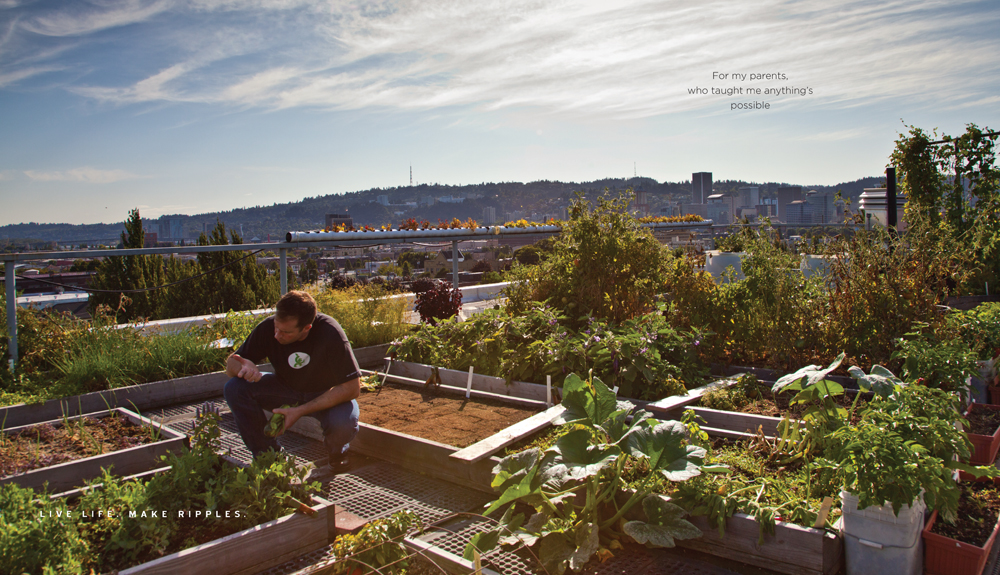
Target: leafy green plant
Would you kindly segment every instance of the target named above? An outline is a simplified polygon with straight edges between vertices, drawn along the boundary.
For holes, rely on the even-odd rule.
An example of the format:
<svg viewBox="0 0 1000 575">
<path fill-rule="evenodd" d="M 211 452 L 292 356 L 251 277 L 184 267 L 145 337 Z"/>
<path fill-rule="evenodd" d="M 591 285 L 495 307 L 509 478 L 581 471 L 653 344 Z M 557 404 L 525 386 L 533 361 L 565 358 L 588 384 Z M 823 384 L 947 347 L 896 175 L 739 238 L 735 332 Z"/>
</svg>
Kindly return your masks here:
<svg viewBox="0 0 1000 575">
<path fill-rule="evenodd" d="M 966 311 L 953 311 L 947 317 L 949 323 L 960 335 L 963 341 L 975 352 L 980 360 L 988 360 L 1000 355 L 1000 303 L 994 302 L 988 302 Z"/>
<path fill-rule="evenodd" d="M 559 422 L 576 427 L 557 439 L 554 446 L 544 451 L 534 448 L 505 457 L 494 469 L 493 487 L 501 495 L 486 509 L 487 516 L 507 507 L 495 529 L 475 535 L 466 548 L 465 556 L 470 559 L 475 549 L 485 552 L 499 544 L 512 545 L 521 543 L 536 548 L 542 566 L 550 573 L 562 574 L 567 567 L 577 572 L 592 556 L 610 553 L 600 545 L 602 534 L 616 535 L 615 526 L 641 501 L 646 521 L 634 520 L 624 523 L 621 530 L 635 540 L 653 546 L 672 547 L 675 540 L 700 536 L 700 531 L 682 518 L 683 510 L 651 492 L 652 478 L 662 477 L 670 481 L 685 481 L 702 473 L 705 449 L 688 443 L 686 427 L 680 421 L 659 422 L 627 402 L 618 402 L 613 392 L 598 379 L 584 380 L 573 374 L 565 380 L 563 406 L 567 409 Z M 620 506 L 616 500 L 622 489 L 626 455 L 643 460 L 651 471 Z M 515 508 L 521 503 L 531 506 L 535 512 L 527 518 Z"/>
<path fill-rule="evenodd" d="M 570 218 L 557 238 L 551 255 L 541 262 L 532 297 L 538 301 L 547 301 L 574 319 L 593 317 L 615 325 L 648 312 L 656 295 L 664 292 L 666 264 L 672 257 L 647 229 L 643 229 L 627 209 L 633 193 L 627 190 L 616 198 L 600 197 L 594 205 L 578 197 L 570 204 Z"/>
<path fill-rule="evenodd" d="M 906 334 L 907 337 L 897 340 L 898 349 L 891 357 L 902 361 L 902 375 L 906 381 L 957 392 L 966 399 L 970 393 L 969 384 L 969 377 L 978 375 L 978 366 L 976 362 L 976 355 L 966 342 L 957 337 L 942 339 L 935 334 L 926 333 L 927 324 L 918 323 L 915 330 Z"/>
<path fill-rule="evenodd" d="M 395 513 L 390 517 L 369 522 L 356 534 L 347 534 L 338 537 L 332 547 L 332 553 L 337 559 L 332 570 L 323 572 L 333 575 L 352 573 L 357 569 L 361 569 L 362 573 L 376 572 L 381 573 L 403 573 L 409 566 L 408 562 L 409 552 L 400 540 L 410 531 L 421 528 L 420 518 L 413 512 L 404 510 Z"/>
<path fill-rule="evenodd" d="M 532 301 L 520 315 L 512 316 L 501 310 L 488 310 L 462 322 L 447 322 L 434 326 L 422 326 L 419 331 L 392 346 L 390 351 L 402 360 L 436 365 L 464 371 L 473 365 L 478 373 L 514 380 L 544 383 L 549 375 L 557 386 L 571 372 L 593 372 L 618 389 L 623 396 L 647 399 L 656 399 L 685 392 L 686 387 L 696 387 L 707 372 L 697 352 L 701 334 L 673 329 L 662 313 L 652 312 L 615 326 L 594 318 L 585 318 L 580 330 L 565 326 L 568 320 L 558 309 Z"/>
<path fill-rule="evenodd" d="M 876 396 L 862 411 L 857 422 L 841 426 L 827 436 L 823 457 L 816 462 L 822 468 L 832 470 L 834 476 L 845 489 L 859 498 L 859 508 L 889 504 L 897 514 L 902 505 L 912 503 L 921 493 L 929 508 L 937 509 L 945 521 L 954 521 L 958 503 L 958 490 L 954 478 L 955 469 L 978 475 L 996 476 L 997 470 L 986 467 L 974 467 L 960 461 L 969 457 L 970 444 L 965 434 L 957 429 L 955 424 L 963 421 L 957 409 L 960 404 L 956 394 L 920 385 L 896 386 L 887 397 Z"/>
<path fill-rule="evenodd" d="M 737 411 L 753 402 L 763 398 L 757 378 L 752 374 L 738 374 L 735 378 L 735 383 L 717 388 L 709 391 L 702 396 L 700 401 L 701 405 L 708 408 L 729 411 Z"/>
<path fill-rule="evenodd" d="M 81 534 L 75 523 L 67 520 L 64 502 L 40 496 L 31 489 L 23 488 L 13 483 L 0 485 L 0 573 L 41 573 L 51 575 L 82 572 L 91 548 L 87 541 Z"/>
<path fill-rule="evenodd" d="M 405 297 L 391 297 L 378 285 L 362 285 L 358 284 L 342 289 L 308 289 L 316 301 L 319 311 L 331 316 L 340 323 L 353 347 L 357 348 L 388 343 L 406 334 L 411 329 L 404 319 L 408 303 Z"/>
</svg>

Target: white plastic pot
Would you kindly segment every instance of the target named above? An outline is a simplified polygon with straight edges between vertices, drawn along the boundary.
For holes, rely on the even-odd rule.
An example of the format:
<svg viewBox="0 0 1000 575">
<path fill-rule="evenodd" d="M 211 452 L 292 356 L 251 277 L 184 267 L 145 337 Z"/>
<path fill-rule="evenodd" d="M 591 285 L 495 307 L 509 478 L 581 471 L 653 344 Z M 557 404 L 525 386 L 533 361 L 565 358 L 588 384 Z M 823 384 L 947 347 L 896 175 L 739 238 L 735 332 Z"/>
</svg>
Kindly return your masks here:
<svg viewBox="0 0 1000 575">
<path fill-rule="evenodd" d="M 847 575 L 885 575 L 890 573 L 902 575 L 919 575 L 923 573 L 923 544 L 921 535 L 926 507 L 921 497 L 912 505 L 902 505 L 898 515 L 894 513 L 891 505 L 873 506 L 858 511 L 858 498 L 845 491 L 841 491 L 842 511 L 841 533 L 844 540 Z"/>
</svg>

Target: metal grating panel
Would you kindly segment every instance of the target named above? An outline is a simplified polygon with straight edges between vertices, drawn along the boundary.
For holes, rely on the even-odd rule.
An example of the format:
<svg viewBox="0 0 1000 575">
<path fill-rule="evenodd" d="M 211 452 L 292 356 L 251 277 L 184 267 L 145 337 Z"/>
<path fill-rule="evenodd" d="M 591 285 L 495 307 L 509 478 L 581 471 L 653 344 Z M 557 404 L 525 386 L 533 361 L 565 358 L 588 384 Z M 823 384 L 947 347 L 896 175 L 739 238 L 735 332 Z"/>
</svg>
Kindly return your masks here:
<svg viewBox="0 0 1000 575">
<path fill-rule="evenodd" d="M 495 523 L 489 520 L 477 518 L 471 519 L 464 518 L 437 526 L 435 531 L 423 534 L 418 538 L 458 556 L 462 556 L 466 545 L 473 536 L 492 527 Z M 529 575 L 534 572 L 531 566 L 536 563 L 529 553 L 507 551 L 496 547 L 482 556 L 483 563 L 504 575 Z"/>
<path fill-rule="evenodd" d="M 197 401 L 181 404 L 159 409 L 154 409 L 143 412 L 143 415 L 155 421 L 173 420 L 180 419 L 190 419 L 194 418 L 197 410 L 207 403 L 214 407 L 219 409 L 220 413 L 229 412 L 229 407 L 226 401 L 222 398 L 201 401 Z"/>
</svg>

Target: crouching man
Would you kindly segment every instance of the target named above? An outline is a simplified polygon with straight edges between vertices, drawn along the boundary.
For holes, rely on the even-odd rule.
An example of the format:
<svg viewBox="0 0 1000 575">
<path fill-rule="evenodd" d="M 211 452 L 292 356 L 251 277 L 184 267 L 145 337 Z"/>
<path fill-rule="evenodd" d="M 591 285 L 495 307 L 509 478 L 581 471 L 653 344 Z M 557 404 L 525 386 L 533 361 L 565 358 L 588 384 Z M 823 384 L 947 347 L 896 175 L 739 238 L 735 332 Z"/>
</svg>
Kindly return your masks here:
<svg viewBox="0 0 1000 575">
<path fill-rule="evenodd" d="M 240 434 L 249 451 L 255 456 L 269 449 L 279 450 L 277 441 L 263 432 L 267 421 L 262 409 L 285 415 L 283 433 L 302 417 L 307 415 L 319 419 L 330 456 L 330 467 L 335 472 L 344 471 L 348 466 L 347 455 L 350 441 L 358 434 L 359 407 L 356 400 L 360 394 L 360 372 L 350 344 L 343 330 L 336 320 L 324 314 L 317 314 L 315 301 L 307 292 L 290 290 L 276 304 L 276 314 L 261 322 L 237 351 L 227 358 L 226 371 L 231 378 L 225 385 L 224 396 L 233 414 Z M 265 357 L 271 362 L 275 373 L 262 373 L 256 367 Z M 298 406 L 291 408 L 280 408 L 285 404 Z"/>
</svg>

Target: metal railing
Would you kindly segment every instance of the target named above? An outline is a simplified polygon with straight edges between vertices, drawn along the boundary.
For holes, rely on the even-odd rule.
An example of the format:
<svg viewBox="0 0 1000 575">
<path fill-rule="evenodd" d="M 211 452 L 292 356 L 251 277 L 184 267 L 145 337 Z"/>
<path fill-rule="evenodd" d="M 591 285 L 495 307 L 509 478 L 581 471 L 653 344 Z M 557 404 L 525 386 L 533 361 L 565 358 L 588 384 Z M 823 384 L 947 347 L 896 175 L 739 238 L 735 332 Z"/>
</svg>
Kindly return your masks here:
<svg viewBox="0 0 1000 575">
<path fill-rule="evenodd" d="M 18 353 L 16 309 L 16 282 L 15 267 L 20 262 L 51 259 L 114 257 L 143 255 L 186 254 L 235 251 L 277 250 L 279 255 L 280 294 L 287 293 L 287 255 L 289 250 L 328 247 L 373 247 L 379 245 L 418 243 L 430 243 L 451 244 L 453 285 L 458 286 L 459 267 L 457 255 L 459 242 L 476 239 L 502 239 L 508 236 L 531 234 L 555 235 L 561 231 L 561 226 L 541 225 L 522 228 L 499 226 L 451 229 L 332 232 L 288 232 L 286 242 L 265 244 L 243 244 L 88 250 L 0 254 L 0 259 L 5 265 L 5 281 L 9 362 L 9 369 L 13 374 Z M 707 229 L 714 222 L 707 220 L 701 222 L 663 223 L 641 224 L 646 228 L 654 230 L 665 229 Z"/>
</svg>

